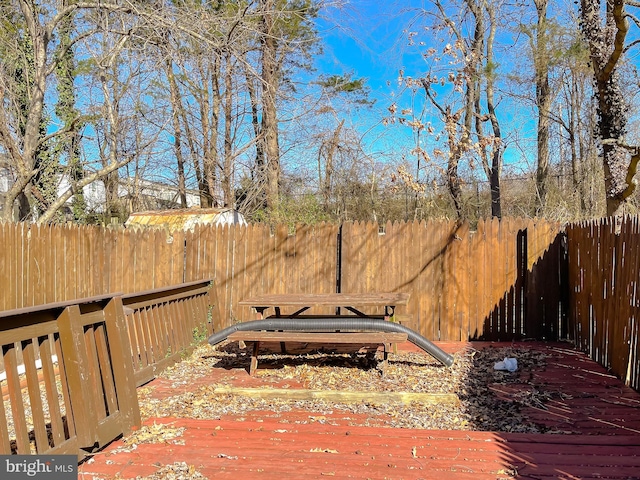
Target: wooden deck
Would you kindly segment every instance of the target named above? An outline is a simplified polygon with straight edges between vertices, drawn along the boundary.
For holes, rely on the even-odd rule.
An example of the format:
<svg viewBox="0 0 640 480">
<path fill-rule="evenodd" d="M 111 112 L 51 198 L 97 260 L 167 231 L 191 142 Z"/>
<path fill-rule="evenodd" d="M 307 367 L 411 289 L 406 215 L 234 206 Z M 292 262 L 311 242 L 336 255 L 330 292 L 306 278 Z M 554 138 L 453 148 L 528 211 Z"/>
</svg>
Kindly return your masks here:
<svg viewBox="0 0 640 480">
<path fill-rule="evenodd" d="M 585 356 L 562 344 L 526 343 L 529 348 L 541 349 L 549 355 L 545 368 L 534 372 L 535 380 L 566 392 L 566 396 L 546 402 L 544 409 L 531 406 L 527 413 L 556 432 L 552 434 L 522 434 L 487 432 L 398 429 L 372 425 L 369 418 L 345 412 L 315 414 L 303 411 L 282 413 L 253 412 L 238 416 L 228 415 L 216 420 L 196 420 L 185 418 L 147 418 L 143 425 L 159 430 L 183 429 L 179 439 L 157 443 L 140 443 L 134 449 L 120 439 L 79 467 L 79 479 L 143 478 L 208 478 L 265 479 L 334 477 L 338 478 L 407 479 L 478 479 L 541 478 L 580 479 L 593 478 L 640 479 L 640 396 Z M 186 464 L 186 472 L 180 476 L 160 475 L 159 468 L 175 462 Z M 239 386 L 259 386 L 260 378 L 251 378 L 243 370 L 232 370 Z M 151 383 L 159 397 L 171 393 L 165 381 L 158 379 Z M 197 385 L 231 374 L 223 369 L 215 369 L 210 378 L 204 377 Z M 499 395 L 513 396 L 515 387 L 500 385 L 495 389 Z M 438 344 L 446 351 L 453 353 L 467 344 Z M 183 390 L 194 389 L 196 384 L 188 384 Z"/>
</svg>

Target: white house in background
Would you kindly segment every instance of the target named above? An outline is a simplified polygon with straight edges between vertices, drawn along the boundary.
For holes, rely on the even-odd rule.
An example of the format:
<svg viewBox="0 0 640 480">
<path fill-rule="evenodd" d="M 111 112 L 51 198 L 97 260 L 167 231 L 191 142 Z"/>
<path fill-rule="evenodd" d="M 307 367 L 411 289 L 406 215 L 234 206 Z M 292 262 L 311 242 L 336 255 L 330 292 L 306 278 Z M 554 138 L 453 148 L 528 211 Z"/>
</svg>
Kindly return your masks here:
<svg viewBox="0 0 640 480">
<path fill-rule="evenodd" d="M 118 187 L 118 198 L 132 202 L 135 197 L 137 204 L 148 210 L 174 208 L 180 206 L 180 194 L 176 186 L 140 179 L 120 179 Z M 103 213 L 106 200 L 106 190 L 103 182 L 99 180 L 89 184 L 83 188 L 84 199 L 88 210 L 95 213 Z M 198 192 L 194 190 L 186 190 L 187 208 L 200 206 L 200 198 Z M 63 176 L 58 189 L 60 195 L 68 190 L 70 186 L 68 177 Z"/>
<path fill-rule="evenodd" d="M 5 195 L 9 190 L 14 181 L 14 178 L 3 156 L 0 154 L 0 211 L 2 211 Z"/>
<path fill-rule="evenodd" d="M 173 208 L 180 207 L 180 193 L 177 186 L 141 179 L 127 178 L 129 179 L 121 179 L 119 187 L 119 197 L 123 199 L 128 198 L 132 199 L 136 197 L 138 204 L 143 204 L 145 209 L 153 210 L 160 208 Z M 185 192 L 187 208 L 200 207 L 200 196 L 197 190 L 187 189 Z"/>
<path fill-rule="evenodd" d="M 163 209 L 180 207 L 180 195 L 177 186 L 140 179 L 122 179 L 118 187 L 118 195 L 120 199 L 130 202 L 135 198 L 136 204 L 147 210 Z M 106 191 L 103 181 L 97 180 L 83 187 L 83 193 L 88 212 L 103 213 L 106 200 Z M 14 174 L 0 155 L 0 211 L 2 211 L 4 197 L 15 181 Z M 200 203 L 199 191 L 188 189 L 186 193 L 187 208 L 199 207 Z M 68 176 L 64 175 L 60 177 L 58 188 L 58 196 L 63 195 L 70 187 L 70 182 Z M 72 198 L 66 202 L 70 212 Z"/>
</svg>

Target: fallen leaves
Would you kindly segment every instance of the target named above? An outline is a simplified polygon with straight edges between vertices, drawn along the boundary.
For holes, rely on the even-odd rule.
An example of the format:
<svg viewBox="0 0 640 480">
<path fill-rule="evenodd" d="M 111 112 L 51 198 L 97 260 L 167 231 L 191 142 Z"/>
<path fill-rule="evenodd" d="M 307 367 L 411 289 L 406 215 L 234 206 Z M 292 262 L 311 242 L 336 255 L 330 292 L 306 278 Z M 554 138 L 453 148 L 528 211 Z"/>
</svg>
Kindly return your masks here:
<svg viewBox="0 0 640 480">
<path fill-rule="evenodd" d="M 188 480 L 193 479 L 195 480 L 208 478 L 198 472 L 194 465 L 189 465 L 184 462 L 175 462 L 175 463 L 164 466 L 151 475 L 143 477 L 138 476 L 135 480 Z"/>
<path fill-rule="evenodd" d="M 182 436 L 185 430 L 185 427 L 175 428 L 167 424 L 160 424 L 154 423 L 151 425 L 145 425 L 123 439 L 123 443 L 127 446 L 149 443 L 159 443 L 166 442 L 177 443 L 176 439 Z"/>
<path fill-rule="evenodd" d="M 446 368 L 427 354 L 403 352 L 390 354 L 384 377 L 377 368 L 379 361 L 373 352 L 343 352 L 327 350 L 290 350 L 289 355 L 261 350 L 259 369 L 254 380 L 267 388 L 300 388 L 335 391 L 378 392 L 455 393 L 460 399 L 459 405 L 445 403 L 433 405 L 414 403 L 407 405 L 374 405 L 364 402 L 353 404 L 333 403 L 321 400 L 301 400 L 263 399 L 215 392 L 216 388 L 229 385 L 244 372 L 236 373 L 247 366 L 250 355 L 235 344 L 228 343 L 214 350 L 207 345 L 196 349 L 191 356 L 162 373 L 162 378 L 176 390 L 175 394 L 156 397 L 152 387 L 138 390 L 142 417 L 179 417 L 197 419 L 216 419 L 226 415 L 242 416 L 256 411 L 267 412 L 277 415 L 300 410 L 309 412 L 308 423 L 330 423 L 329 413 L 337 412 L 363 414 L 369 420 L 359 421 L 365 425 L 444 430 L 468 430 L 542 433 L 546 429 L 527 418 L 524 407 L 546 408 L 544 404 L 563 395 L 531 382 L 531 371 L 545 368 L 546 356 L 539 351 L 514 346 L 465 350 L 457 353 L 452 368 Z M 518 358 L 518 372 L 495 371 L 494 364 L 505 357 Z M 205 381 L 213 371 L 231 372 L 226 375 L 216 375 L 217 382 Z M 183 385 L 193 385 L 190 389 L 182 388 Z"/>
</svg>

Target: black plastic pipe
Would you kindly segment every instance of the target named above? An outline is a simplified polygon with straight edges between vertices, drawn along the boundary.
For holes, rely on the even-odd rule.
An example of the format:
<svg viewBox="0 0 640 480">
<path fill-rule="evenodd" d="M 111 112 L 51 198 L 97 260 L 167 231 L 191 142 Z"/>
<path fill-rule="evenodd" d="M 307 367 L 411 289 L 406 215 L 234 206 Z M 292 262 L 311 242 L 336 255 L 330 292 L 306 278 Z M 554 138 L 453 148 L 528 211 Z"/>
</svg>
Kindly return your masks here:
<svg viewBox="0 0 640 480">
<path fill-rule="evenodd" d="M 400 324 L 378 319 L 371 319 L 355 317 L 351 319 L 337 319 L 329 317 L 308 319 L 300 318 L 275 318 L 251 321 L 235 324 L 211 335 L 208 339 L 208 344 L 215 345 L 225 340 L 231 334 L 237 331 L 292 331 L 305 332 L 345 330 L 376 331 L 406 333 L 409 341 L 429 354 L 444 365 L 450 367 L 453 363 L 453 357 L 416 332 Z"/>
</svg>

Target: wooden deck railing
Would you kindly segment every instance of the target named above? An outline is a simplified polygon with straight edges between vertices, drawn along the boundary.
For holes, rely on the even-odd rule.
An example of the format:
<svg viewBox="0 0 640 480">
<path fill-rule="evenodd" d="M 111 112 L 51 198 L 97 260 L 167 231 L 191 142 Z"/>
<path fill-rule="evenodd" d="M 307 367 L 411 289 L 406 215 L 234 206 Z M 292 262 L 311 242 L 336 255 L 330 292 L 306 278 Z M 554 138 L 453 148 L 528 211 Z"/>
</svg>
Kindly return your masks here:
<svg viewBox="0 0 640 480">
<path fill-rule="evenodd" d="M 135 387 L 148 381 L 162 368 L 179 359 L 181 354 L 211 331 L 210 281 L 200 281 L 157 290 L 125 295 L 112 294 L 65 302 L 0 312 L 0 341 L 3 371 L 0 378 L 0 454 L 76 454 L 81 457 L 100 448 L 120 435 L 128 432 L 141 423 Z"/>
<path fill-rule="evenodd" d="M 131 362 L 121 361 L 129 356 L 130 349 L 125 327 L 121 296 L 106 295 L 70 302 L 0 312 L 0 338 L 6 379 L 0 384 L 4 401 L 0 405 L 0 452 L 4 454 L 82 454 L 101 447 L 140 422 Z"/>
<path fill-rule="evenodd" d="M 154 378 L 157 372 L 180 360 L 184 351 L 192 346 L 195 342 L 203 340 L 213 333 L 212 310 L 217 308 L 217 301 L 212 302 L 209 298 L 216 298 L 215 291 L 211 289 L 211 280 L 186 283 L 177 286 L 162 288 L 124 295 L 122 299 L 126 316 L 126 321 L 132 355 L 132 361 L 137 387 Z"/>
</svg>

